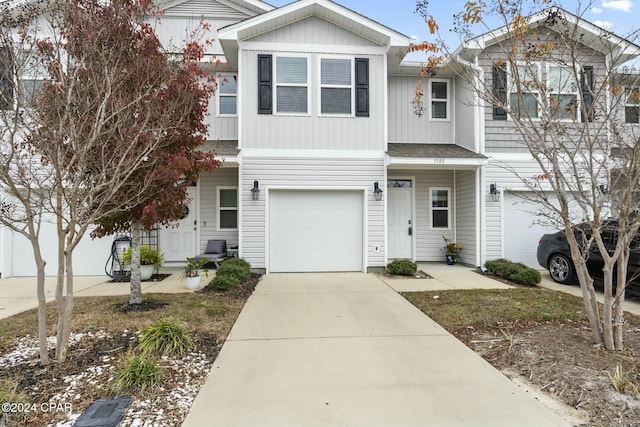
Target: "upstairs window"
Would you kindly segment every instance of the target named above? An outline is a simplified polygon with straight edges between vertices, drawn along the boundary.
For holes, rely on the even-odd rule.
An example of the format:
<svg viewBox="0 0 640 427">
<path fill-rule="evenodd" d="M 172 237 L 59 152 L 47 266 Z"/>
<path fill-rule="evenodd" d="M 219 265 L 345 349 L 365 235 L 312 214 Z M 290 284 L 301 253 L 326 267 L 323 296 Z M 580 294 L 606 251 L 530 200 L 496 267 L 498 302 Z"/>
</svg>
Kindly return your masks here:
<svg viewBox="0 0 640 427">
<path fill-rule="evenodd" d="M 219 101 L 218 110 L 219 115 L 224 116 L 233 116 L 237 115 L 237 76 L 233 75 L 220 75 L 219 79 L 218 98 Z"/>
<path fill-rule="evenodd" d="M 625 91 L 625 123 L 629 123 L 636 124 L 640 123 L 640 88 L 627 88 Z"/>
<path fill-rule="evenodd" d="M 560 119 L 577 120 L 577 112 L 578 86 L 575 74 L 570 67 L 566 67 L 554 65 L 549 65 L 548 70 L 548 76 L 549 104 L 551 116 Z"/>
<path fill-rule="evenodd" d="M 438 80 L 430 79 L 430 97 L 431 119 L 440 120 L 447 120 L 449 117 L 449 88 L 448 81 L 444 80 Z"/>
<path fill-rule="evenodd" d="M 321 95 L 320 110 L 322 115 L 351 115 L 353 110 L 353 97 L 352 93 L 353 75 L 354 68 L 351 59 L 344 59 L 322 58 L 320 66 L 321 80 L 320 91 Z"/>
<path fill-rule="evenodd" d="M 308 59 L 305 57 L 292 57 L 278 56 L 276 59 L 276 70 L 275 74 L 276 80 L 276 113 L 308 114 Z"/>
<path fill-rule="evenodd" d="M 27 105 L 33 101 L 39 94 L 46 80 L 45 77 L 47 74 L 43 64 L 40 63 L 37 58 L 28 52 L 25 52 L 26 58 L 22 60 L 23 67 L 20 82 L 20 93 L 22 105 Z"/>
<path fill-rule="evenodd" d="M 522 63 L 515 66 L 510 75 L 510 88 L 509 103 L 513 113 L 525 118 L 538 118 L 538 96 L 537 85 L 539 81 L 539 68 L 537 64 L 526 64 Z"/>
</svg>

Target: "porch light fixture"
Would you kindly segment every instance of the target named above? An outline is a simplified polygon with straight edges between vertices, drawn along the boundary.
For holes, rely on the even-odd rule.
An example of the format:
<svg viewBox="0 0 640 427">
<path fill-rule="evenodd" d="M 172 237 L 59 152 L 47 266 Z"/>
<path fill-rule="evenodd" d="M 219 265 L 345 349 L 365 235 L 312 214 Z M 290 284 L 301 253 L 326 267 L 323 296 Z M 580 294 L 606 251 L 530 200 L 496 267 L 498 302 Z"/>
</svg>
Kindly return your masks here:
<svg viewBox="0 0 640 427">
<path fill-rule="evenodd" d="M 378 182 L 374 182 L 374 189 L 373 191 L 375 198 L 376 201 L 381 201 L 382 199 L 383 190 L 379 187 L 379 183 Z"/>
<path fill-rule="evenodd" d="M 499 201 L 500 199 L 500 193 L 495 183 L 491 183 L 493 184 L 490 184 L 490 190 L 489 192 L 491 196 L 493 201 Z"/>
<path fill-rule="evenodd" d="M 254 180 L 253 187 L 251 190 L 252 198 L 252 200 L 259 200 L 260 191 L 259 186 L 259 182 L 256 180 Z"/>
</svg>

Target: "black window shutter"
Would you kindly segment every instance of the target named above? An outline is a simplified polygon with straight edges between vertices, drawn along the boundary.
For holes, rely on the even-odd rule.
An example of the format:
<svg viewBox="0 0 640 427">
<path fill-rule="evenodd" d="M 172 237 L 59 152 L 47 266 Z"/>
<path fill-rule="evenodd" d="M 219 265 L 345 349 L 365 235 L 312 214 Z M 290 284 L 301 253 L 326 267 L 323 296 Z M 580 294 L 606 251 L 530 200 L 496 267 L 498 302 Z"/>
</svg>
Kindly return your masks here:
<svg viewBox="0 0 640 427">
<path fill-rule="evenodd" d="M 355 115 L 358 117 L 369 117 L 369 58 L 355 58 L 355 80 L 356 102 Z"/>
<path fill-rule="evenodd" d="M 0 108 L 4 110 L 12 108 L 14 95 L 13 86 L 12 59 L 11 51 L 8 49 L 0 49 Z"/>
<path fill-rule="evenodd" d="M 592 122 L 594 118 L 595 112 L 593 106 L 594 73 L 593 66 L 584 66 L 581 75 L 581 86 L 582 98 L 584 105 L 581 115 L 583 122 Z"/>
<path fill-rule="evenodd" d="M 272 114 L 272 102 L 273 98 L 272 89 L 273 80 L 272 75 L 272 55 L 258 55 L 258 114 Z"/>
<path fill-rule="evenodd" d="M 507 74 L 504 66 L 494 65 L 493 70 L 493 86 L 494 96 L 500 105 L 505 105 L 507 100 Z M 501 106 L 493 106 L 493 120 L 507 120 L 507 113 Z"/>
</svg>

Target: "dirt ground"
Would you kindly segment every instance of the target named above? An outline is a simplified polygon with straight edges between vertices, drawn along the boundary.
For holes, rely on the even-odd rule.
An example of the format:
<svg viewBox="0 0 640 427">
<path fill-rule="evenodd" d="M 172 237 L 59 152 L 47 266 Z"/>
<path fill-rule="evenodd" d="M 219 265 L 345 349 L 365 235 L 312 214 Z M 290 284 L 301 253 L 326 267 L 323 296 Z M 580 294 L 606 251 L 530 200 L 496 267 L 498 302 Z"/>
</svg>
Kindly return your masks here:
<svg viewBox="0 0 640 427">
<path fill-rule="evenodd" d="M 625 350 L 621 352 L 611 352 L 590 344 L 591 336 L 586 324 L 563 322 L 495 325 L 478 328 L 463 328 L 450 331 L 459 339 L 508 376 L 534 394 L 540 393 L 539 399 L 571 421 L 574 426 L 604 427 L 621 426 L 640 426 L 640 321 L 639 317 L 628 315 L 625 336 Z M 621 367 L 626 387 L 625 394 L 614 390 L 610 376 L 614 376 L 617 365 Z"/>
</svg>

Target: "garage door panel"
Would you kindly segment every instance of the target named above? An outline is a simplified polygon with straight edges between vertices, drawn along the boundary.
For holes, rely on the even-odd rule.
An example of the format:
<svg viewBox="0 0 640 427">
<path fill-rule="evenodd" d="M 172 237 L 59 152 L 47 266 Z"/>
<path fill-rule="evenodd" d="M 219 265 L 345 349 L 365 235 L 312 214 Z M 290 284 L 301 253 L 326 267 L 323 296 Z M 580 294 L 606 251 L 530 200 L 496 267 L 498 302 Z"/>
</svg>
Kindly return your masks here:
<svg viewBox="0 0 640 427">
<path fill-rule="evenodd" d="M 333 271 L 362 271 L 363 249 L 363 220 L 362 193 L 355 191 L 280 191 L 271 191 L 270 196 L 269 257 L 271 272 Z"/>
</svg>

